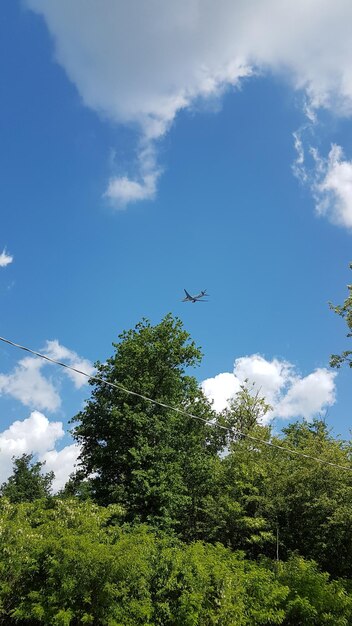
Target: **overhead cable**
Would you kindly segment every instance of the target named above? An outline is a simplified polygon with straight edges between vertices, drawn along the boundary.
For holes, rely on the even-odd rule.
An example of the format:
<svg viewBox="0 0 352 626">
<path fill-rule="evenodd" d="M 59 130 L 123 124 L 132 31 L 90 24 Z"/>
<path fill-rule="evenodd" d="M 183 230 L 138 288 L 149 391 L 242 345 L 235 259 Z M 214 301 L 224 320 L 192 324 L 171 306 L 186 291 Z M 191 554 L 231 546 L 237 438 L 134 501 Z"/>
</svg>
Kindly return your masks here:
<svg viewBox="0 0 352 626">
<path fill-rule="evenodd" d="M 352 467 L 340 465 L 312 455 L 263 439 L 254 436 L 240 431 L 236 429 L 228 427 L 213 421 L 195 415 L 183 409 L 162 402 L 158 400 L 152 399 L 140 393 L 126 388 L 118 383 L 109 381 L 93 374 L 89 374 L 65 363 L 61 362 L 41 353 L 2 337 L 0 337 L 0 341 L 27 352 L 54 364 L 62 367 L 84 376 L 91 380 L 99 382 L 114 388 L 125 393 L 142 399 L 148 402 L 173 411 L 193 419 L 201 421 L 209 426 L 215 426 L 230 433 L 273 448 L 281 450 L 287 453 L 302 457 L 326 465 L 332 466 L 343 470 L 352 471 Z"/>
</svg>

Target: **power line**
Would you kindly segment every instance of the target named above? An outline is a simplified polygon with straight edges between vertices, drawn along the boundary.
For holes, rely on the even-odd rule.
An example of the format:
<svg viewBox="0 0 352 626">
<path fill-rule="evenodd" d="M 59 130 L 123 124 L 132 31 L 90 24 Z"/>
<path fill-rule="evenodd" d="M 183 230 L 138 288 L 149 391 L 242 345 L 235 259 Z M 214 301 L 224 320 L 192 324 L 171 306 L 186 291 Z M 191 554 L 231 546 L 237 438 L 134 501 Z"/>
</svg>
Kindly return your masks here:
<svg viewBox="0 0 352 626">
<path fill-rule="evenodd" d="M 27 352 L 54 364 L 65 368 L 88 378 L 88 379 L 97 381 L 130 395 L 140 398 L 152 404 L 157 405 L 194 419 L 201 421 L 207 425 L 211 426 L 215 426 L 226 431 L 248 439 L 257 443 L 260 443 L 285 452 L 291 454 L 315 461 L 322 464 L 332 466 L 343 470 L 352 471 L 352 467 L 344 466 L 304 453 L 300 451 L 265 440 L 217 423 L 195 415 L 187 411 L 160 401 L 152 399 L 144 395 L 126 388 L 122 385 L 108 381 L 98 376 L 89 374 L 65 363 L 61 362 L 41 353 L 2 337 L 0 337 L 0 341 Z"/>
</svg>

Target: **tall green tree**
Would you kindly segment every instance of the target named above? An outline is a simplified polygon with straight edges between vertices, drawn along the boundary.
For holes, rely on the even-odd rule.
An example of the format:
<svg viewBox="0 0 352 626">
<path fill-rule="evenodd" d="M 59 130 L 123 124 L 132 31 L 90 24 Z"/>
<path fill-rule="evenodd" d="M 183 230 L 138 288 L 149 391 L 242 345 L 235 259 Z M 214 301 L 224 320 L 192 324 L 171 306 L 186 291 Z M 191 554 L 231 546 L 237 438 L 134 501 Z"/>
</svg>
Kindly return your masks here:
<svg viewBox="0 0 352 626">
<path fill-rule="evenodd" d="M 351 446 L 350 442 L 335 439 L 322 420 L 317 419 L 310 423 L 305 421 L 292 423 L 283 430 L 283 438 L 272 437 L 272 442 L 297 452 L 321 459 L 324 463 L 272 448 L 267 451 L 261 462 L 266 468 L 266 477 L 263 488 L 265 499 L 263 514 L 268 521 L 273 533 L 278 529 L 279 553 L 281 559 L 286 559 L 289 554 L 295 551 L 307 558 L 316 560 L 323 570 L 330 572 L 333 576 L 343 576 L 352 577 L 352 481 Z M 343 470 L 334 465 L 350 468 Z"/>
<path fill-rule="evenodd" d="M 270 525 L 264 514 L 267 512 L 266 501 L 265 480 L 268 467 L 267 460 L 267 447 L 250 438 L 269 440 L 271 435 L 270 428 L 262 425 L 263 419 L 271 408 L 256 389 L 246 381 L 224 411 L 218 417 L 217 422 L 223 427 L 219 432 L 224 448 L 221 458 L 221 465 L 217 472 L 216 497 L 208 502 L 208 516 L 211 521 L 206 536 L 207 540 L 218 541 L 235 549 L 244 549 L 248 556 L 254 557 L 261 553 L 270 553 L 275 541 Z"/>
<path fill-rule="evenodd" d="M 96 363 L 98 375 L 104 382 L 92 381 L 92 395 L 85 407 L 75 418 L 76 424 L 73 434 L 82 447 L 81 466 L 86 476 L 93 475 L 91 482 L 94 497 L 100 504 L 121 503 L 125 509 L 128 520 L 147 522 L 185 530 L 192 539 L 202 532 L 205 500 L 213 488 L 214 473 L 219 462 L 216 439 L 212 429 L 201 420 L 193 419 L 163 406 L 153 404 L 137 395 L 132 395 L 106 384 L 110 382 L 163 403 L 180 408 L 207 420 L 214 418 L 211 407 L 201 391 L 196 378 L 188 374 L 188 369 L 200 363 L 201 353 L 184 329 L 180 320 L 169 315 L 154 327 L 148 320 L 142 320 L 134 329 L 121 333 L 118 343 L 113 344 L 115 352 L 105 363 Z"/>
<path fill-rule="evenodd" d="M 330 302 L 330 308 L 336 313 L 343 318 L 346 322 L 348 329 L 347 337 L 350 338 L 352 337 L 352 284 L 347 285 L 349 294 L 342 305 L 334 305 Z M 352 350 L 346 350 L 340 354 L 335 354 L 331 355 L 330 361 L 330 365 L 333 367 L 339 368 L 343 363 L 347 363 L 352 368 Z M 352 262 L 349 267 L 352 271 Z"/>
<path fill-rule="evenodd" d="M 44 498 L 50 496 L 52 483 L 54 476 L 54 472 L 43 473 L 44 462 L 33 462 L 33 454 L 23 454 L 22 456 L 13 459 L 14 468 L 13 473 L 8 479 L 0 488 L 0 495 L 8 498 L 11 502 L 16 503 L 28 501 L 33 501 L 40 498 Z"/>
</svg>

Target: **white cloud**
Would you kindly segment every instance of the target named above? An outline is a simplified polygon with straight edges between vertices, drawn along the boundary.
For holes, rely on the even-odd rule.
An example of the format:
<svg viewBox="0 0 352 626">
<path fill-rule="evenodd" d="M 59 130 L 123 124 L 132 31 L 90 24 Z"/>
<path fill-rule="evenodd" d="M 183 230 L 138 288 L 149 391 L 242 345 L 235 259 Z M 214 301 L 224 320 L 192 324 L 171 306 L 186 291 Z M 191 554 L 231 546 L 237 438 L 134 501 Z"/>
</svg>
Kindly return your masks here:
<svg viewBox="0 0 352 626">
<path fill-rule="evenodd" d="M 9 374 L 0 373 L 0 393 L 9 395 L 32 409 L 55 411 L 61 406 L 61 400 L 58 388 L 60 377 L 63 373 L 71 380 L 77 389 L 81 387 L 88 382 L 88 378 L 80 373 L 64 368 L 51 369 L 51 374 L 56 377 L 56 383 L 50 378 L 43 374 L 43 370 L 47 370 L 50 363 L 40 358 L 28 356 L 20 360 Z M 81 357 L 75 352 L 63 346 L 57 340 L 47 341 L 42 353 L 47 356 L 58 361 L 63 360 L 69 365 L 90 375 L 95 371 L 89 360 Z"/>
<path fill-rule="evenodd" d="M 124 176 L 118 176 L 110 179 L 107 190 L 104 195 L 111 201 L 111 204 L 117 208 L 124 208 L 129 204 L 134 202 L 148 199 L 151 200 L 156 196 L 157 181 L 160 175 L 160 171 L 156 164 L 154 143 L 151 140 L 146 142 L 140 148 L 138 161 L 139 167 L 139 174 L 137 180 Z"/>
<path fill-rule="evenodd" d="M 233 373 L 223 373 L 202 382 L 202 388 L 209 399 L 213 400 L 215 410 L 220 411 L 228 406 L 228 402 L 236 393 L 247 379 L 250 385 L 254 383 L 253 391 L 258 391 L 272 407 L 272 411 L 265 416 L 269 422 L 273 417 L 288 418 L 304 417 L 309 419 L 335 403 L 335 386 L 334 381 L 336 374 L 323 368 L 318 369 L 304 378 L 299 376 L 292 364 L 276 359 L 269 361 L 257 354 L 236 359 Z"/>
<path fill-rule="evenodd" d="M 58 340 L 48 340 L 44 349 L 43 352 L 48 357 L 58 361 L 65 361 L 65 363 L 91 376 L 95 371 L 93 366 L 89 360 L 81 357 L 75 352 L 67 348 L 59 343 Z M 76 388 L 79 388 L 88 383 L 88 378 L 80 373 L 64 368 L 62 370 L 73 382 Z"/>
<path fill-rule="evenodd" d="M 240 383 L 234 374 L 226 372 L 225 373 L 221 373 L 212 378 L 206 379 L 202 384 L 202 388 L 206 396 L 213 401 L 213 407 L 216 411 L 220 412 L 228 406 L 228 400 L 234 396 L 240 390 Z"/>
<path fill-rule="evenodd" d="M 234 83 L 243 73 L 247 73 L 235 42 L 236 18 L 229 2 L 220 1 L 216 7 L 207 1 L 201 3 L 197 0 L 181 0 L 177 3 L 158 0 L 146 4 L 136 0 L 132 0 L 127 4 L 121 0 L 105 0 L 103 12 L 98 0 L 54 1 L 28 0 L 28 6 L 43 15 L 55 39 L 55 51 L 56 57 L 80 92 L 85 104 L 118 122 L 137 123 L 149 139 L 162 136 L 179 110 L 201 95 L 212 95 L 228 83 Z"/>
<path fill-rule="evenodd" d="M 72 444 L 65 447 L 59 451 L 55 450 L 50 450 L 41 456 L 40 460 L 45 462 L 45 472 L 54 471 L 55 477 L 52 486 L 54 494 L 61 489 L 62 489 L 68 480 L 70 475 L 74 470 L 77 463 L 81 448 L 76 444 Z"/>
<path fill-rule="evenodd" d="M 305 128 L 294 133 L 294 144 L 297 156 L 293 166 L 293 172 L 300 182 L 308 186 L 315 200 L 315 208 L 318 215 L 327 217 L 331 223 L 352 230 L 352 160 L 346 160 L 341 146 L 333 144 L 326 158 L 322 157 L 316 148 L 308 145 L 305 150 L 303 137 Z"/>
<path fill-rule="evenodd" d="M 180 0 L 176 3 L 169 0 L 154 0 L 144 3 L 139 0 L 104 0 L 104 11 L 99 0 L 26 0 L 29 7 L 43 16 L 54 39 L 55 56 L 77 88 L 85 104 L 115 122 L 137 125 L 146 144 L 164 135 L 181 109 L 192 106 L 199 98 L 219 98 L 226 89 L 239 83 L 243 77 L 268 71 L 285 76 L 295 88 L 304 90 L 307 96 L 306 111 L 312 121 L 315 117 L 315 108 L 323 106 L 345 115 L 352 114 L 352 39 L 349 32 L 352 19 L 352 3 L 348 0 L 297 0 L 293 2 L 278 0 L 236 0 Z M 111 179 L 105 195 L 121 207 L 129 202 L 154 197 L 158 175 L 155 167 L 146 174 L 140 162 L 140 171 L 137 177 L 122 175 Z"/>
<path fill-rule="evenodd" d="M 18 400 L 26 406 L 43 410 L 55 411 L 60 407 L 61 401 L 57 390 L 53 383 L 44 376 L 41 371 L 43 364 L 42 360 L 32 357 L 26 357 L 21 360 L 11 373 L 7 374 L 0 374 L 0 394 L 7 394 Z"/>
<path fill-rule="evenodd" d="M 317 202 L 316 209 L 319 215 L 326 215 L 332 223 L 345 227 L 352 230 L 352 161 L 344 160 L 342 147 L 337 145 L 332 145 L 331 149 L 326 160 L 321 158 L 315 151 L 316 166 L 315 175 L 316 180 L 313 185 L 313 191 Z"/>
<path fill-rule="evenodd" d="M 308 419 L 315 415 L 320 413 L 326 407 L 333 405 L 335 401 L 335 386 L 334 379 L 337 374 L 331 372 L 326 369 L 317 369 L 312 373 L 305 377 L 296 379 L 276 406 L 274 411 L 277 416 L 284 418 L 289 418 L 295 416 L 301 416 Z"/>
<path fill-rule="evenodd" d="M 7 253 L 5 248 L 0 255 L 0 267 L 5 267 L 13 262 L 13 256 Z"/>
<path fill-rule="evenodd" d="M 52 485 L 54 494 L 64 486 L 74 469 L 80 453 L 80 446 L 76 444 L 69 445 L 58 451 L 55 448 L 56 444 L 65 435 L 62 422 L 50 422 L 46 416 L 37 411 L 33 411 L 28 418 L 13 422 L 10 427 L 0 434 L 0 484 L 5 481 L 12 474 L 13 468 L 12 458 L 21 456 L 23 454 L 33 454 L 36 459 L 44 463 L 43 472 L 55 471 L 55 478 Z"/>
<path fill-rule="evenodd" d="M 305 87 L 315 103 L 336 106 L 331 97 L 332 93 L 340 97 L 339 106 L 352 110 L 352 83 L 350 22 L 352 18 L 352 7 L 349 0 L 338 0 L 332 4 L 327 0 L 298 0 L 289 4 L 278 0 L 253 0 L 250 4 L 245 0 L 218 0 L 215 5 L 211 0 L 181 0 L 177 3 L 165 0 L 154 0 L 148 3 L 132 0 L 127 4 L 121 0 L 105 0 L 103 12 L 99 0 L 51 0 L 27 0 L 27 6 L 43 15 L 54 38 L 56 58 L 76 85 L 86 105 L 119 122 L 138 122 L 150 138 L 162 135 L 178 111 L 200 96 L 212 96 L 248 73 L 251 66 L 289 73 L 296 87 Z"/>
<path fill-rule="evenodd" d="M 255 386 L 266 399 L 269 404 L 274 405 L 277 401 L 278 394 L 292 382 L 293 376 L 293 367 L 290 363 L 276 359 L 269 361 L 257 354 L 246 357 L 237 358 L 234 365 L 234 375 L 243 385 L 247 379 L 251 383 L 255 383 Z"/>
<path fill-rule="evenodd" d="M 22 421 L 14 421 L 11 426 L 0 434 L 0 483 L 7 479 L 12 472 L 12 456 L 18 457 L 25 453 L 43 454 L 48 450 L 54 447 L 56 442 L 64 435 L 63 427 L 61 422 L 49 422 L 45 415 L 37 411 L 33 411 L 30 416 Z"/>
<path fill-rule="evenodd" d="M 296 157 L 293 163 L 292 168 L 294 174 L 299 180 L 302 184 L 309 183 L 309 177 L 307 169 L 305 163 L 305 150 L 304 143 L 302 138 L 302 134 L 306 128 L 293 132 L 294 143 L 294 147 L 296 151 Z"/>
</svg>

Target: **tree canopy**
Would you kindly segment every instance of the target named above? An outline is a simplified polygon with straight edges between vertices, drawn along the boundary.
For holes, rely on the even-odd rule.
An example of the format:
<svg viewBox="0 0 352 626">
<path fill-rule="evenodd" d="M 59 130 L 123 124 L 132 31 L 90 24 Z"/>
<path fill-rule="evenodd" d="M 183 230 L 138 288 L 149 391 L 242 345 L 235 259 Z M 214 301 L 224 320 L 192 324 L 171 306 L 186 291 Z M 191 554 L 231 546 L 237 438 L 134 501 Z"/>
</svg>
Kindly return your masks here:
<svg viewBox="0 0 352 626">
<path fill-rule="evenodd" d="M 0 624 L 60 625 L 99 624 L 113 626 L 197 626 L 226 625 L 347 626 L 352 623 L 352 443 L 335 438 L 322 419 L 309 421 L 297 419 L 277 434 L 264 421 L 270 407 L 250 383 L 246 382 L 222 413 L 216 414 L 190 370 L 200 363 L 201 353 L 178 319 L 168 315 L 155 327 L 146 319 L 119 336 L 112 356 L 104 363 L 96 363 L 100 381 L 91 379 L 91 396 L 75 419 L 73 433 L 81 448 L 81 465 L 58 495 L 49 495 L 53 474 L 44 472 L 44 465 L 27 454 L 14 460 L 13 475 L 1 486 L 0 513 Z"/>
<path fill-rule="evenodd" d="M 93 474 L 91 482 L 95 500 L 101 504 L 118 503 L 125 507 L 127 520 L 159 524 L 165 527 L 183 527 L 191 535 L 196 536 L 203 499 L 211 493 L 214 471 L 219 462 L 213 430 L 202 421 L 193 419 L 163 406 L 152 404 L 137 395 L 130 395 L 105 383 L 94 380 L 92 394 L 84 409 L 75 418 L 74 436 L 82 447 L 81 468 L 87 477 Z M 196 378 L 187 373 L 189 367 L 199 364 L 201 353 L 182 326 L 181 321 L 168 314 L 158 325 L 152 326 L 149 321 L 143 320 L 134 329 L 120 334 L 119 342 L 114 344 L 114 355 L 103 364 L 96 364 L 99 377 L 108 382 L 115 383 L 140 394 L 187 411 L 206 420 L 214 419 L 214 412 L 200 389 Z"/>
<path fill-rule="evenodd" d="M 336 313 L 344 319 L 347 325 L 348 329 L 347 337 L 350 338 L 352 337 L 352 286 L 350 283 L 347 287 L 349 294 L 342 305 L 334 305 L 330 302 L 330 308 Z M 339 354 L 335 354 L 331 355 L 330 361 L 330 365 L 333 367 L 340 368 L 343 363 L 347 363 L 352 368 L 352 350 L 346 350 Z M 350 268 L 352 271 L 352 263 L 350 263 Z"/>
<path fill-rule="evenodd" d="M 50 495 L 52 483 L 54 476 L 54 472 L 43 473 L 44 462 L 33 462 L 33 454 L 24 454 L 21 456 L 13 459 L 14 468 L 13 473 L 8 479 L 0 488 L 0 496 L 5 496 L 13 503 L 28 501 L 33 501 L 39 498 L 47 497 Z"/>
</svg>

